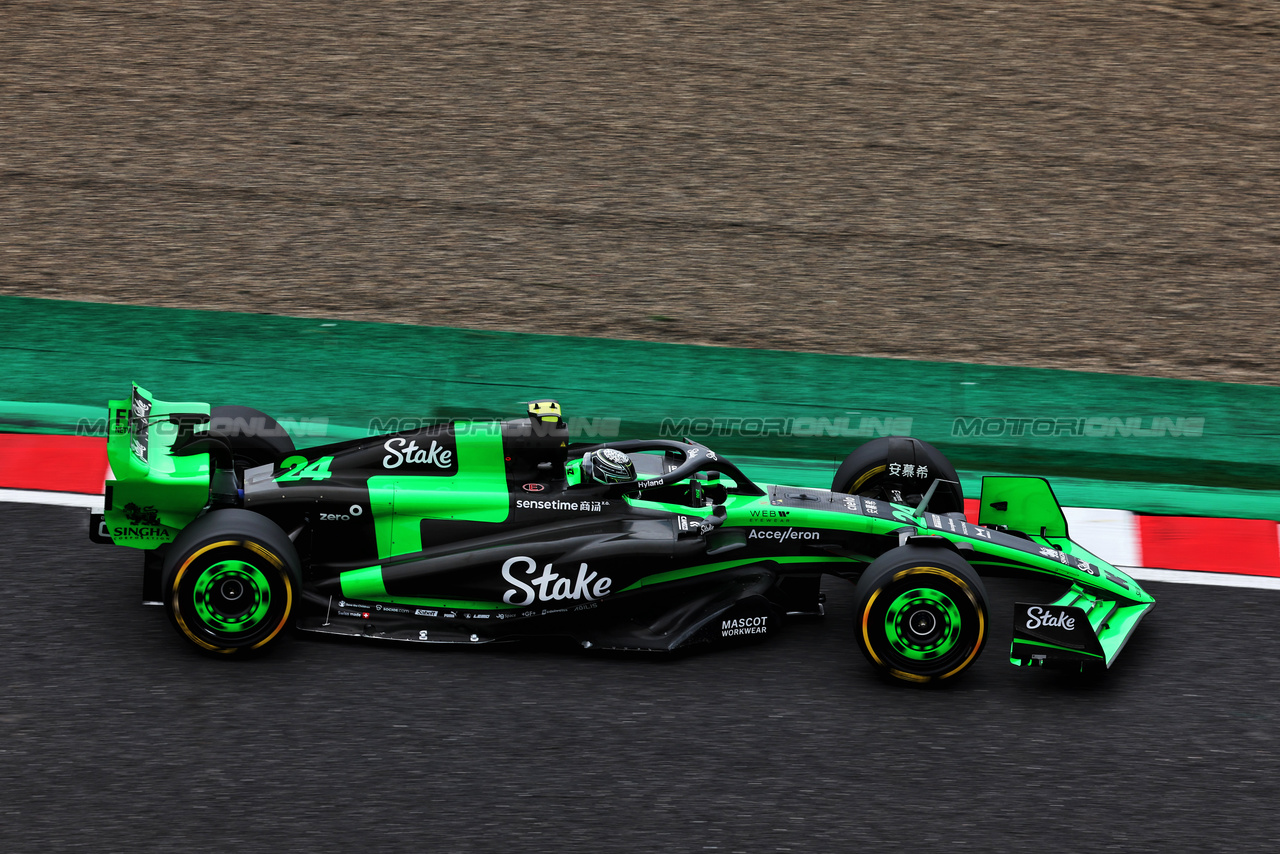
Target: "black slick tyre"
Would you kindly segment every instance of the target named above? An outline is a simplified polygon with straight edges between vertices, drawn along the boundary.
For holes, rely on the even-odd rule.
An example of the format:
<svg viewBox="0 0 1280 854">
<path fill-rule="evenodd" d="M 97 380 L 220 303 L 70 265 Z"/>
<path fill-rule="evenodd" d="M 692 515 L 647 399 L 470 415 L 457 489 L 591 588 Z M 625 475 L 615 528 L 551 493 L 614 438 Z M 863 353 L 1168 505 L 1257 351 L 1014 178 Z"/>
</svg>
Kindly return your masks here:
<svg viewBox="0 0 1280 854">
<path fill-rule="evenodd" d="M 944 547 L 903 546 L 886 552 L 865 570 L 855 589 L 855 628 L 859 647 L 870 662 L 884 675 L 907 682 L 924 683 L 953 679 L 973 664 L 982 651 L 989 631 L 985 587 L 974 569 L 956 553 Z"/>
<path fill-rule="evenodd" d="M 233 656 L 257 654 L 278 640 L 289 623 L 298 594 L 299 564 L 297 553 L 287 535 L 275 523 L 255 513 L 240 509 L 223 509 L 205 514 L 182 531 L 167 552 L 162 577 L 162 590 L 169 621 L 184 638 L 204 652 Z"/>
<path fill-rule="evenodd" d="M 916 505 L 935 479 L 941 479 L 929 505 L 929 510 L 936 513 L 964 512 L 963 495 L 955 468 L 941 451 L 924 441 L 910 437 L 882 437 L 864 443 L 846 458 L 833 477 L 832 491 Z"/>
</svg>

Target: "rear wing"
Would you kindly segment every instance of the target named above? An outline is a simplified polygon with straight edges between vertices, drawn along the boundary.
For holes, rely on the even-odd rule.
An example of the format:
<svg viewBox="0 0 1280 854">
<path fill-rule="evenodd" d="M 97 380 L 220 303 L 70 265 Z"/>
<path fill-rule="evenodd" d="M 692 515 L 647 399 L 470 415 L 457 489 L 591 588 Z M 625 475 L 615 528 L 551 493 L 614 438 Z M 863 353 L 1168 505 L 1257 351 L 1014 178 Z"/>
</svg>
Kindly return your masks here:
<svg viewBox="0 0 1280 854">
<path fill-rule="evenodd" d="M 176 415 L 202 416 L 207 420 L 210 406 L 202 403 L 173 403 L 159 400 L 134 383 L 129 399 L 109 401 L 108 434 L 108 457 L 113 478 L 107 481 L 104 502 L 104 531 L 114 544 L 147 549 L 169 542 L 207 505 L 209 498 L 210 469 L 208 453 L 197 453 L 186 456 L 171 456 L 170 451 L 183 430 L 193 428 L 172 423 L 170 417 Z"/>
</svg>

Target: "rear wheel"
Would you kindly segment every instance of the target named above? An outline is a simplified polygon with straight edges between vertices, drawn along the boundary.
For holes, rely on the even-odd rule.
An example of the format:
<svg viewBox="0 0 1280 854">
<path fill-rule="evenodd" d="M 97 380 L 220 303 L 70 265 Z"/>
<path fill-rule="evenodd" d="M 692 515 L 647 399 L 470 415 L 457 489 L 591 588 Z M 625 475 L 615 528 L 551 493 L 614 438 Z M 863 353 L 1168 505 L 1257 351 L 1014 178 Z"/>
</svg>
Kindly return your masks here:
<svg viewBox="0 0 1280 854">
<path fill-rule="evenodd" d="M 241 656 L 258 652 L 277 640 L 290 620 L 297 593 L 298 559 L 292 543 L 276 524 L 254 513 L 236 508 L 208 513 L 183 530 L 167 554 L 163 579 L 166 610 L 174 627 L 191 643 L 206 652 Z"/>
<path fill-rule="evenodd" d="M 891 550 L 872 563 L 858 582 L 855 595 L 858 644 L 868 660 L 884 674 L 907 682 L 920 683 L 950 679 L 967 669 L 979 656 L 987 638 L 987 613 L 985 589 L 980 578 L 968 563 L 945 547 L 906 546 Z"/>
<path fill-rule="evenodd" d="M 927 508 L 936 513 L 964 512 L 963 494 L 959 485 L 959 477 L 949 460 L 935 447 L 921 440 L 910 437 L 886 437 L 871 440 L 858 448 L 844 460 L 833 480 L 832 491 L 859 495 L 899 503 L 916 505 L 936 478 L 941 480 Z"/>
</svg>

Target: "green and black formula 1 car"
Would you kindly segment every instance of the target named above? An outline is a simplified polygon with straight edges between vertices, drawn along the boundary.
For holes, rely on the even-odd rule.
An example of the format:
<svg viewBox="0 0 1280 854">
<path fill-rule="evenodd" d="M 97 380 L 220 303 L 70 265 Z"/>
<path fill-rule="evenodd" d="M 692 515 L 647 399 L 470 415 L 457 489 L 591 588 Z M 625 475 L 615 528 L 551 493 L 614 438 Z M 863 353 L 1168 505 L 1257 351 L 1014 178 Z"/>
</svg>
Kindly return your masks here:
<svg viewBox="0 0 1280 854">
<path fill-rule="evenodd" d="M 774 634 L 788 616 L 822 614 L 822 574 L 855 581 L 857 641 L 868 660 L 885 674 L 911 682 L 946 680 L 972 666 L 990 634 L 983 574 L 1059 579 L 1067 590 L 1056 602 L 1016 605 L 1011 659 L 1016 665 L 1109 666 L 1154 601 L 1129 577 L 1070 540 L 1064 516 L 1047 482 L 1035 477 L 985 477 L 978 525 L 966 519 L 956 471 L 937 449 L 911 437 L 875 439 L 860 447 L 839 467 L 831 490 L 755 484 L 735 465 L 699 443 L 667 440 L 569 444 L 558 403 L 535 400 L 526 417 L 502 422 L 459 422 L 298 450 L 274 419 L 248 408 L 162 402 L 135 385 L 130 400 L 112 401 L 108 445 L 114 479 L 107 484 L 104 513 L 90 520 L 94 540 L 144 550 L 144 600 L 163 605 L 176 629 L 196 647 L 237 656 L 266 648 L 290 625 L 304 631 L 419 642 L 476 644 L 533 637 L 567 637 L 589 648 L 667 651 Z"/>
</svg>

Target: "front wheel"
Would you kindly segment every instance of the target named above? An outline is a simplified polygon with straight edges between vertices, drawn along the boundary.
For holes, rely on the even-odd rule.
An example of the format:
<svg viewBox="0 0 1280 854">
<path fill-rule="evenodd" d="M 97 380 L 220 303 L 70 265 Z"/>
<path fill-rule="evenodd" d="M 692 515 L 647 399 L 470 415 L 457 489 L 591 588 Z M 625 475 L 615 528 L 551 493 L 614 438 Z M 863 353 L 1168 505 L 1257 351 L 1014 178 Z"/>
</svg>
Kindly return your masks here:
<svg viewBox="0 0 1280 854">
<path fill-rule="evenodd" d="M 935 478 L 940 481 L 927 509 L 938 514 L 964 511 L 964 499 L 955 468 L 941 451 L 929 443 L 910 437 L 883 437 L 866 442 L 849 455 L 838 469 L 833 479 L 832 491 L 880 499 L 901 504 L 917 505 Z"/>
<path fill-rule="evenodd" d="M 212 512 L 198 519 L 180 534 L 167 555 L 163 581 L 166 609 L 172 625 L 190 642 L 205 652 L 242 656 L 260 651 L 277 639 L 289 621 L 297 594 L 298 558 L 291 542 L 281 529 L 269 520 L 246 510 L 229 509 Z"/>
<path fill-rule="evenodd" d="M 856 628 L 859 647 L 870 662 L 884 674 L 908 682 L 921 683 L 951 679 L 965 670 L 976 660 L 986 642 L 988 622 L 985 589 L 979 576 L 962 557 L 943 547 L 906 546 L 895 548 L 878 558 L 865 570 L 856 587 Z"/>
</svg>

